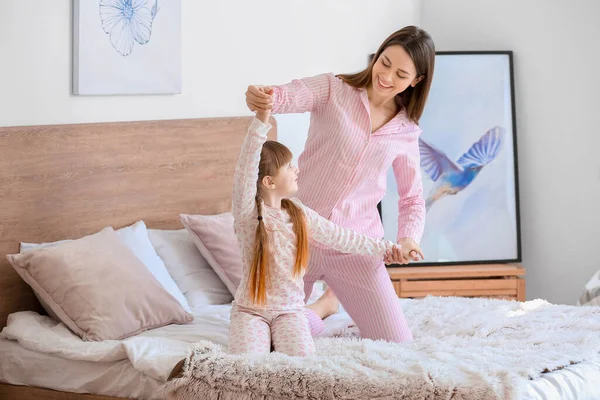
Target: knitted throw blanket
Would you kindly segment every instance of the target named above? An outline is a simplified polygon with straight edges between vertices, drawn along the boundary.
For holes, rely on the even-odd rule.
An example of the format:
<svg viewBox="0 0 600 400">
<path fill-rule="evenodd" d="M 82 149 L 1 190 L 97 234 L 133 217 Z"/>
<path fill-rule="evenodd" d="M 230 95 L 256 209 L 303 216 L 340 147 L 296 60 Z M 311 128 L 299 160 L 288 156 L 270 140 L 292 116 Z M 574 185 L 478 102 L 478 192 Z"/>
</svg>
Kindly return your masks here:
<svg viewBox="0 0 600 400">
<path fill-rule="evenodd" d="M 421 300 L 404 301 L 403 306 L 415 338 L 413 342 L 397 344 L 355 338 L 351 329 L 339 338 L 316 338 L 317 355 L 305 358 L 291 357 L 278 353 L 261 356 L 230 355 L 218 345 L 208 342 L 200 342 L 186 359 L 182 375 L 169 381 L 163 389 L 166 397 L 179 400 L 197 399 L 222 400 L 333 399 L 518 399 L 527 379 L 534 379 L 544 373 L 599 356 L 600 348 L 600 308 L 553 305 L 541 300 L 522 303 L 499 300 L 438 297 L 428 297 Z"/>
</svg>

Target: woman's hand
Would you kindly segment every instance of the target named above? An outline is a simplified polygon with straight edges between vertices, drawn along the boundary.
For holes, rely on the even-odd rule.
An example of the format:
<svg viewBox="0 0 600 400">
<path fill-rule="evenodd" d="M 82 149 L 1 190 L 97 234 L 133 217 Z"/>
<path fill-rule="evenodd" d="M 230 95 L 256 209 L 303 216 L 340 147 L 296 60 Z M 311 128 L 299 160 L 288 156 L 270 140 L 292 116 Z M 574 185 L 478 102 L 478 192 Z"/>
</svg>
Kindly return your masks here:
<svg viewBox="0 0 600 400">
<path fill-rule="evenodd" d="M 421 260 L 423 260 L 424 256 L 420 247 L 412 238 L 405 237 L 400 239 L 399 244 L 401 247 L 404 258 L 414 261 L 419 261 L 419 255 Z"/>
<path fill-rule="evenodd" d="M 424 258 L 423 254 L 419 246 L 413 239 L 409 238 L 402 238 L 399 243 L 392 248 L 392 250 L 388 251 L 384 259 L 385 264 L 389 265 L 392 264 L 398 264 L 403 265 L 407 264 L 411 261 L 419 261 L 419 255 L 423 260 Z"/>
<path fill-rule="evenodd" d="M 259 111 L 264 111 L 271 110 L 273 106 L 272 101 L 272 95 L 273 91 L 270 86 L 256 86 L 252 85 L 248 87 L 246 94 L 246 102 L 249 109 L 254 112 Z"/>
</svg>

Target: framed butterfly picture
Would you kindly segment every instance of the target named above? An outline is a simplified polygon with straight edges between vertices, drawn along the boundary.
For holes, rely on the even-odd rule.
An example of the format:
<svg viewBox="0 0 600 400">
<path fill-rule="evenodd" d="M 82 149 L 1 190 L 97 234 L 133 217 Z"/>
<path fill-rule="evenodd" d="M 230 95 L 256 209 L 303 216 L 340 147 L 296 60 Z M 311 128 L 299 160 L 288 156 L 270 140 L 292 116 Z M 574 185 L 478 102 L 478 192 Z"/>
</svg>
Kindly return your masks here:
<svg viewBox="0 0 600 400">
<path fill-rule="evenodd" d="M 121 95 L 144 94 L 177 94 L 182 92 L 181 5 L 181 0 L 75 0 L 73 4 L 73 95 Z"/>
<path fill-rule="evenodd" d="M 422 132 L 419 141 L 420 163 L 423 185 L 423 195 L 426 205 L 426 221 L 424 233 L 420 244 L 425 257 L 421 265 L 446 265 L 521 262 L 521 250 L 517 154 L 512 51 L 477 51 L 473 52 L 436 52 L 434 77 L 424 113 L 419 122 Z M 390 170 L 387 180 L 387 193 L 379 206 L 386 238 L 395 242 L 398 230 L 398 194 L 394 174 Z"/>
</svg>

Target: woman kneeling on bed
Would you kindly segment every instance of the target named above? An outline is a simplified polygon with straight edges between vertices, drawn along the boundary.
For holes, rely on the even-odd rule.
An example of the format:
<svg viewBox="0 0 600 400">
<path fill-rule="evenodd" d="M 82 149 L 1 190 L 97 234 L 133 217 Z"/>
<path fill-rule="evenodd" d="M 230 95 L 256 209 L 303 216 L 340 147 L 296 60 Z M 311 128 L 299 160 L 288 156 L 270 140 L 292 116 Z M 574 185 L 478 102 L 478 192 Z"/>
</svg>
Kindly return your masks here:
<svg viewBox="0 0 600 400">
<path fill-rule="evenodd" d="M 291 164 L 292 154 L 288 148 L 276 141 L 267 141 L 267 134 L 271 126 L 268 122 L 270 111 L 258 111 L 249 128 L 235 171 L 233 193 L 233 211 L 235 229 L 241 249 L 243 264 L 242 278 L 233 303 L 229 336 L 229 351 L 234 354 L 251 353 L 255 354 L 268 353 L 272 349 L 293 356 L 305 356 L 313 354 L 315 349 L 304 308 L 304 285 L 303 278 L 309 258 L 309 240 L 316 245 L 350 254 L 377 256 L 391 260 L 400 258 L 401 248 L 390 241 L 377 240 L 340 227 L 319 215 L 296 199 L 298 169 Z"/>
</svg>

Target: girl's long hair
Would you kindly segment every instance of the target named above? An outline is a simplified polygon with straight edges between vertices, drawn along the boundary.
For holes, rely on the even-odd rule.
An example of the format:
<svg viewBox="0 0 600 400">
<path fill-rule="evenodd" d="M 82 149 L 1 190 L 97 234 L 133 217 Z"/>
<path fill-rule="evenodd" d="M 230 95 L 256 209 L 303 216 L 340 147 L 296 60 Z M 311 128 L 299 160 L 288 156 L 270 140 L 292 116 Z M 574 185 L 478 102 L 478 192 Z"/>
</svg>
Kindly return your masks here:
<svg viewBox="0 0 600 400">
<path fill-rule="evenodd" d="M 416 69 L 417 77 L 425 76 L 415 87 L 410 86 L 403 92 L 397 95 L 400 101 L 406 108 L 407 115 L 413 122 L 418 123 L 424 109 L 433 78 L 435 58 L 435 48 L 434 43 L 430 35 L 425 31 L 415 26 L 407 26 L 395 32 L 391 35 L 382 43 L 377 51 L 372 57 L 367 68 L 362 71 L 351 74 L 341 74 L 337 76 L 348 84 L 356 88 L 367 88 L 372 82 L 372 69 L 382 53 L 388 47 L 394 45 L 399 45 L 403 47 L 412 59 Z"/>
<path fill-rule="evenodd" d="M 261 305 L 266 305 L 266 292 L 270 282 L 270 262 L 269 237 L 264 218 L 261 199 L 257 190 L 256 203 L 259 222 L 256 229 L 254 253 L 250 271 L 248 290 L 254 304 Z M 296 239 L 296 258 L 293 273 L 295 277 L 300 276 L 305 270 L 308 263 L 309 254 L 307 226 L 304 213 L 298 206 L 288 199 L 282 199 L 282 208 L 287 211 L 291 219 Z M 288 164 L 292 159 L 292 153 L 287 147 L 275 141 L 268 141 L 262 146 L 257 187 L 259 190 L 262 179 L 266 176 L 276 176 L 280 168 Z"/>
</svg>

